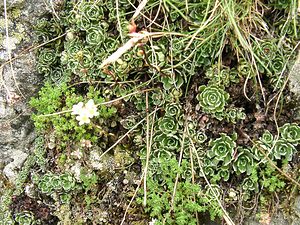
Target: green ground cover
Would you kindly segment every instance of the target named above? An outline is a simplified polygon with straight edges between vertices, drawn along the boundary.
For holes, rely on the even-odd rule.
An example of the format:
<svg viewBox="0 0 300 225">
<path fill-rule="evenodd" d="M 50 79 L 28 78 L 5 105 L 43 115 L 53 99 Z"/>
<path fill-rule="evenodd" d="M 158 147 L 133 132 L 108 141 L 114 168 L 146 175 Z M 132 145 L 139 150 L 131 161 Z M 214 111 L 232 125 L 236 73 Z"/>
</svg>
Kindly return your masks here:
<svg viewBox="0 0 300 225">
<path fill-rule="evenodd" d="M 287 87 L 289 71 L 294 62 L 299 41 L 300 20 L 297 14 L 297 1 L 273 0 L 266 1 L 232 0 L 190 0 L 184 1 L 170 0 L 128 1 L 97 0 L 93 1 L 65 1 L 56 13 L 38 21 L 35 28 L 38 43 L 47 43 L 37 51 L 37 70 L 45 77 L 45 85 L 30 103 L 36 111 L 32 116 L 38 135 L 35 150 L 28 158 L 15 185 L 7 184 L 7 190 L 3 197 L 0 216 L 4 224 L 94 224 L 147 224 L 151 221 L 155 224 L 201 224 L 201 219 L 205 216 L 219 222 L 223 220 L 228 224 L 243 224 L 244 218 L 251 214 L 271 215 L 278 205 L 287 205 L 298 188 L 300 128 L 299 123 L 295 118 L 297 102 Z"/>
</svg>

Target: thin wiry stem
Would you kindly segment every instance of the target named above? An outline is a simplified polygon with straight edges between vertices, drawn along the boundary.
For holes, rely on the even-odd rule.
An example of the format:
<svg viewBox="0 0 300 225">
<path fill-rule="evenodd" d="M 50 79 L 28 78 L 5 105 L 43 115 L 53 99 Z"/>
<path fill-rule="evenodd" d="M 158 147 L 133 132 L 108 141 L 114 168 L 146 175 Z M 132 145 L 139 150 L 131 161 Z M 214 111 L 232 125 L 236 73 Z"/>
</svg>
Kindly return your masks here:
<svg viewBox="0 0 300 225">
<path fill-rule="evenodd" d="M 122 29 L 120 18 L 119 9 L 119 0 L 116 0 L 116 8 L 117 20 L 118 28 L 119 26 L 120 35 L 122 43 L 124 43 L 124 39 Z"/>
<path fill-rule="evenodd" d="M 187 130 L 187 122 L 186 122 L 183 134 L 181 146 L 180 150 L 180 154 L 178 162 L 178 167 L 180 167 L 182 160 L 184 148 L 185 141 Z M 179 171 L 176 176 L 176 179 L 174 185 L 173 194 L 172 192 L 171 206 L 170 213 L 173 209 L 174 205 L 174 201 L 176 193 L 176 191 L 178 183 L 179 175 Z"/>
<path fill-rule="evenodd" d="M 222 210 L 224 214 L 223 217 L 227 224 L 230 225 L 235 225 L 231 218 L 229 216 L 227 212 L 223 206 L 217 195 L 213 189 L 211 185 L 204 172 L 201 161 L 194 144 L 191 138 L 189 137 L 190 142 L 192 146 L 193 151 L 196 156 L 201 173 L 203 176 L 206 182 L 213 194 L 215 198 Z M 188 131 L 188 135 L 189 135 L 189 131 L 187 130 Z"/>
<path fill-rule="evenodd" d="M 150 155 L 150 149 L 149 132 L 149 111 L 148 113 L 149 107 L 148 96 L 148 92 L 146 92 L 146 147 L 147 151 L 146 156 L 146 164 L 144 169 L 145 173 L 144 186 L 144 198 L 143 205 L 146 206 L 147 192 L 147 178 L 146 180 L 148 168 Z"/>
<path fill-rule="evenodd" d="M 135 191 L 129 203 L 126 208 L 123 218 L 120 224 L 121 225 L 123 225 L 125 221 L 126 217 L 126 216 L 131 205 L 134 200 L 141 185 L 143 178 L 144 180 L 144 175 L 145 171 L 144 170 L 139 181 L 138 185 L 135 190 Z"/>
<path fill-rule="evenodd" d="M 104 152 L 100 155 L 99 160 L 111 150 L 115 147 L 127 136 L 138 126 L 146 120 L 146 118 L 143 119 L 136 124 L 127 132 L 120 138 L 110 147 Z M 158 109 L 155 109 L 154 111 L 149 114 L 149 116 L 155 113 Z"/>
<path fill-rule="evenodd" d="M 151 91 L 155 89 L 145 89 L 147 90 L 138 91 L 131 93 L 121 97 L 117 98 L 116 99 L 105 102 L 100 103 L 95 106 L 106 105 L 107 105 L 111 104 L 115 102 L 117 102 L 125 98 L 129 97 L 133 95 L 139 94 L 145 92 Z M 72 112 L 72 110 L 66 110 L 62 111 L 54 113 L 42 115 L 37 116 L 39 117 L 47 117 L 56 115 L 60 115 L 65 113 Z"/>
<path fill-rule="evenodd" d="M 268 156 L 267 152 L 266 154 L 265 151 L 259 146 L 257 146 L 258 150 L 261 152 L 271 165 L 273 167 L 277 170 L 290 181 L 296 185 L 297 185 L 299 189 L 300 187 L 300 183 L 291 177 L 286 173 L 278 167 L 277 166 Z M 253 145 L 257 145 L 255 143 L 245 132 L 241 131 L 241 132 L 245 138 L 246 137 Z M 275 145 L 278 139 L 278 135 L 277 137 L 274 141 L 275 143 Z"/>
<path fill-rule="evenodd" d="M 26 54 L 31 52 L 50 43 L 59 39 L 65 36 L 67 34 L 65 33 L 63 34 L 58 36 L 46 42 L 36 46 L 32 46 L 26 49 L 21 52 L 16 56 L 10 59 L 2 64 L 1 64 L 0 68 L 2 68 L 6 65 L 12 62 Z"/>
</svg>

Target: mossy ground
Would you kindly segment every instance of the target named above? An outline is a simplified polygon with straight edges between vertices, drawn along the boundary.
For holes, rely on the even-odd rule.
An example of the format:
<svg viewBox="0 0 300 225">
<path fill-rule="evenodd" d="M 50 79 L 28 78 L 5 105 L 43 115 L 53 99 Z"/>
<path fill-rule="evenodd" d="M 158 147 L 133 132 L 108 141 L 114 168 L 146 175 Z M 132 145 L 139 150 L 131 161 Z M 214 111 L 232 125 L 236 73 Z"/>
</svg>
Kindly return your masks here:
<svg viewBox="0 0 300 225">
<path fill-rule="evenodd" d="M 35 151 L 26 162 L 14 189 L 7 185 L 7 195 L 2 201 L 2 216 L 4 220 L 27 224 L 58 224 L 125 224 L 147 224 L 151 221 L 157 224 L 201 224 L 201 217 L 208 215 L 214 220 L 243 224 L 244 218 L 253 213 L 259 213 L 261 221 L 266 222 L 281 204 L 287 213 L 291 213 L 285 206 L 298 191 L 300 126 L 296 118 L 298 104 L 293 95 L 286 87 L 290 69 L 295 59 L 299 38 L 299 20 L 296 1 L 185 1 L 149 1 L 140 10 L 138 1 L 108 1 L 63 1 L 60 5 L 61 10 L 37 22 L 36 34 L 40 43 L 50 42 L 38 49 L 37 69 L 45 78 L 45 85 L 30 103 L 36 112 L 32 117 L 40 137 L 36 141 Z M 79 102 L 86 103 L 91 98 L 98 107 L 99 115 L 90 119 L 90 123 L 79 125 L 76 116 L 72 115 L 72 107 Z"/>
</svg>

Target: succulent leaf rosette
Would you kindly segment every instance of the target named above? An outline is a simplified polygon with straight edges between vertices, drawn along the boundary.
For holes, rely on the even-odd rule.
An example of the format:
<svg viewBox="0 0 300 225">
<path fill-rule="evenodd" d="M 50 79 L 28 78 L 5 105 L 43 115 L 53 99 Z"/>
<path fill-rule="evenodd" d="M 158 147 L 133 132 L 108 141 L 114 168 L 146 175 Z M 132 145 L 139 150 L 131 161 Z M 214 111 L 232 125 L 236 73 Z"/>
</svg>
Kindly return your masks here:
<svg viewBox="0 0 300 225">
<path fill-rule="evenodd" d="M 92 51 L 88 50 L 89 49 L 85 49 L 83 50 L 78 52 L 75 57 L 76 58 L 79 65 L 80 66 L 79 69 L 83 69 L 92 68 L 93 64 L 94 57 Z"/>
<path fill-rule="evenodd" d="M 198 131 L 194 137 L 197 143 L 201 144 L 205 142 L 207 140 L 207 136 L 204 132 Z"/>
<path fill-rule="evenodd" d="M 129 130 L 133 128 L 137 123 L 137 116 L 135 115 L 131 115 L 126 118 L 120 121 L 121 125 L 126 129 Z M 135 128 L 134 131 L 137 131 L 138 129 L 139 128 Z"/>
<path fill-rule="evenodd" d="M 203 166 L 203 171 L 206 176 L 213 177 L 215 173 L 215 169 L 211 166 L 205 166 L 204 168 Z"/>
<path fill-rule="evenodd" d="M 242 184 L 242 189 L 245 191 L 253 191 L 258 192 L 259 188 L 258 183 L 259 182 L 255 181 L 249 177 L 245 178 L 245 179 Z"/>
<path fill-rule="evenodd" d="M 180 104 L 174 103 L 169 103 L 171 104 L 167 104 L 166 107 L 165 111 L 165 115 L 171 117 L 176 117 L 180 116 L 182 107 L 181 106 Z"/>
<path fill-rule="evenodd" d="M 153 156 L 156 158 L 165 158 L 163 159 L 175 157 L 175 154 L 165 149 L 155 149 L 153 152 Z"/>
<path fill-rule="evenodd" d="M 282 88 L 286 80 L 287 79 L 281 76 L 275 76 L 270 79 L 270 83 L 274 90 L 278 90 Z"/>
<path fill-rule="evenodd" d="M 219 163 L 219 162 L 223 162 L 223 166 L 227 166 L 233 159 L 234 150 L 236 146 L 235 140 L 234 142 L 233 139 L 225 134 L 222 133 L 220 138 L 214 139 L 216 140 L 211 140 L 209 143 L 210 150 L 207 152 L 207 156 L 212 159 L 213 159 L 215 165 Z"/>
<path fill-rule="evenodd" d="M 158 121 L 158 124 L 159 130 L 165 134 L 169 134 L 173 133 L 172 134 L 176 133 L 178 129 L 178 125 L 177 121 L 174 120 L 174 118 L 165 116 L 166 117 L 164 117 Z"/>
<path fill-rule="evenodd" d="M 56 63 L 58 58 L 57 55 L 56 51 L 52 49 L 44 49 L 39 53 L 38 62 L 37 66 L 38 72 L 42 73 L 46 73 L 50 71 L 49 67 L 50 67 Z"/>
<path fill-rule="evenodd" d="M 272 60 L 275 56 L 277 51 L 277 47 L 276 44 L 271 41 L 266 39 L 267 40 L 265 40 L 257 45 L 254 50 L 257 55 L 262 59 L 267 60 L 265 61 Z"/>
<path fill-rule="evenodd" d="M 108 37 L 104 40 L 106 41 L 102 43 L 104 48 L 107 49 L 108 53 L 111 53 L 115 51 L 115 49 L 117 49 L 118 48 L 120 44 L 118 39 L 110 38 L 112 37 Z"/>
<path fill-rule="evenodd" d="M 195 143 L 200 145 L 204 143 L 207 139 L 207 136 L 204 131 L 198 130 L 197 128 L 197 124 L 195 123 L 190 123 L 188 124 L 189 134 L 190 136 Z"/>
<path fill-rule="evenodd" d="M 244 120 L 246 118 L 246 114 L 242 111 L 245 109 L 241 108 L 231 108 L 227 109 L 224 115 L 226 120 L 228 121 L 226 122 L 236 123 L 240 120 Z"/>
<path fill-rule="evenodd" d="M 280 159 L 284 158 L 288 161 L 291 161 L 293 155 L 296 150 L 294 146 L 285 140 L 284 140 L 281 139 L 276 142 L 273 150 L 273 154 L 276 159 Z"/>
<path fill-rule="evenodd" d="M 101 31 L 99 27 L 92 27 L 87 30 L 86 41 L 89 45 L 96 46 L 100 44 L 100 43 L 104 41 L 105 37 L 103 33 Z"/>
<path fill-rule="evenodd" d="M 161 146 L 164 146 L 166 149 L 171 150 L 178 150 L 180 147 L 180 142 L 177 136 L 175 135 L 170 134 L 168 135 L 164 135 L 163 140 L 162 138 Z"/>
<path fill-rule="evenodd" d="M 270 146 L 266 144 L 261 141 L 257 141 L 251 149 L 251 153 L 253 154 L 254 159 L 260 162 L 264 163 L 268 162 L 268 160 L 264 154 L 263 153 L 263 152 L 272 160 L 274 157 L 273 151 L 271 151 L 271 146 Z"/>
<path fill-rule="evenodd" d="M 54 188 L 52 182 L 54 175 L 50 173 L 49 173 L 47 174 L 46 174 L 39 180 L 38 187 L 41 191 L 42 193 L 46 194 L 50 194 L 53 190 Z"/>
<path fill-rule="evenodd" d="M 71 194 L 67 193 L 64 193 L 60 195 L 60 200 L 62 204 L 64 204 L 69 203 L 72 197 Z"/>
<path fill-rule="evenodd" d="M 151 46 L 151 49 L 148 45 L 147 47 L 146 54 L 148 56 L 148 60 L 154 64 L 159 67 L 161 67 L 165 66 L 166 62 L 166 52 L 167 52 L 166 48 L 165 43 L 158 43 L 160 44 Z M 162 41 L 164 40 L 163 38 Z"/>
<path fill-rule="evenodd" d="M 51 49 L 45 49 L 41 51 L 39 55 L 38 62 L 40 64 L 49 66 L 50 65 L 56 63 L 57 59 L 57 52 L 56 54 L 55 50 Z"/>
<path fill-rule="evenodd" d="M 174 69 L 175 76 L 174 74 L 170 74 L 167 76 L 163 76 L 161 77 L 161 81 L 165 90 L 170 90 L 172 87 L 179 88 L 183 85 L 184 81 L 184 80 L 181 75 L 179 71 L 175 70 Z"/>
<path fill-rule="evenodd" d="M 229 94 L 222 89 L 216 86 L 212 85 L 208 86 L 202 86 L 199 88 L 200 92 L 197 96 L 197 98 L 199 102 L 200 107 L 202 108 L 204 112 L 211 113 L 223 112 L 224 109 L 227 102 L 229 98 Z"/>
<path fill-rule="evenodd" d="M 167 134 L 161 133 L 163 134 L 160 134 L 155 137 L 155 141 L 158 143 L 159 147 L 159 149 L 165 149 L 169 151 L 172 151 L 180 149 L 180 145 L 181 146 L 179 138 L 175 135 L 170 133 L 171 134 Z"/>
<path fill-rule="evenodd" d="M 263 134 L 260 139 L 261 142 L 269 146 L 271 146 L 273 142 L 274 138 L 271 132 L 270 134 L 270 131 L 266 130 Z"/>
<path fill-rule="evenodd" d="M 56 190 L 60 189 L 62 184 L 59 176 L 55 175 L 53 175 L 51 181 L 51 185 L 54 190 Z"/>
<path fill-rule="evenodd" d="M 103 14 L 103 9 L 96 4 L 91 2 L 83 2 L 80 6 L 80 10 L 83 14 L 84 17 L 92 21 L 98 21 L 102 19 L 103 19 L 104 13 Z"/>
<path fill-rule="evenodd" d="M 157 106 L 160 106 L 164 104 L 165 102 L 165 96 L 164 91 L 163 93 L 160 89 L 159 91 L 153 93 L 151 97 L 152 101 L 153 104 Z"/>
<path fill-rule="evenodd" d="M 223 190 L 220 188 L 221 187 L 215 184 L 210 184 L 212 185 L 206 185 L 205 190 L 206 188 L 206 193 L 207 197 L 209 197 L 215 199 L 219 198 L 221 196 L 221 192 L 219 192 Z"/>
<path fill-rule="evenodd" d="M 84 45 L 83 41 L 76 39 L 72 40 L 70 40 L 65 42 L 64 44 L 65 52 L 69 57 L 73 57 L 76 53 L 83 50 L 84 46 Z"/>
<path fill-rule="evenodd" d="M 254 164 L 253 157 L 249 150 L 241 147 L 238 147 L 238 155 L 234 162 L 233 163 L 233 168 L 235 172 L 239 175 L 246 172 L 248 176 L 249 175 L 251 174 L 254 167 Z"/>
<path fill-rule="evenodd" d="M 220 86 L 229 87 L 231 83 L 237 83 L 239 80 L 237 71 L 233 70 L 230 70 L 230 68 L 223 66 L 220 69 L 219 67 L 216 63 L 215 65 L 213 65 L 207 70 L 205 75 L 209 80 L 208 84 L 211 85 L 216 85 Z"/>
<path fill-rule="evenodd" d="M 59 180 L 60 178 L 61 186 L 65 191 L 69 191 L 75 187 L 75 180 L 73 176 L 70 174 L 67 173 L 60 175 Z"/>
<path fill-rule="evenodd" d="M 253 69 L 250 63 L 244 59 L 241 59 L 239 62 L 238 68 L 238 72 L 240 76 L 247 77 L 253 77 L 255 76 L 255 72 L 254 74 Z"/>
<path fill-rule="evenodd" d="M 295 123 L 287 123 L 280 127 L 279 130 L 281 138 L 285 140 L 290 143 L 294 144 L 298 144 L 300 140 L 300 127 Z"/>
<path fill-rule="evenodd" d="M 79 29 L 80 28 L 82 30 L 88 30 L 92 25 L 91 21 L 86 17 L 82 15 L 77 14 L 75 18 L 76 18 L 76 23 Z"/>
<path fill-rule="evenodd" d="M 34 216 L 31 212 L 27 211 L 26 211 L 19 213 L 15 215 L 15 220 L 18 224 L 23 225 L 29 225 L 33 224 L 34 220 Z"/>
<path fill-rule="evenodd" d="M 228 181 L 230 177 L 230 171 L 228 166 L 224 166 L 224 167 L 219 168 L 219 172 L 218 175 L 222 178 L 223 178 L 224 181 Z"/>
<path fill-rule="evenodd" d="M 275 75 L 279 75 L 282 71 L 284 67 L 285 63 L 285 59 L 284 56 L 279 55 L 277 56 L 272 60 L 271 67 L 272 71 L 274 74 Z"/>
</svg>

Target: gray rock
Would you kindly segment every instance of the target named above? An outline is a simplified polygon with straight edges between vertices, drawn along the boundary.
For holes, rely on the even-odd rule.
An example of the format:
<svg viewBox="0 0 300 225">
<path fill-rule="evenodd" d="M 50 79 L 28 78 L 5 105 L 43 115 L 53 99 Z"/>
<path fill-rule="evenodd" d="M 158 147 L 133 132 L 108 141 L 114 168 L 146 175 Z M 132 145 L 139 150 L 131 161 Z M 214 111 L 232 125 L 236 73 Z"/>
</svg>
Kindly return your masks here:
<svg viewBox="0 0 300 225">
<path fill-rule="evenodd" d="M 252 219 L 248 219 L 250 220 L 246 221 L 245 225 L 260 225 L 260 223 Z"/>
<path fill-rule="evenodd" d="M 270 222 L 269 224 L 271 225 L 288 225 L 290 224 L 286 218 L 284 216 L 282 212 L 279 212 L 274 215 L 273 216 L 273 217 L 269 219 L 268 217 L 264 219 L 262 218 L 260 219 L 265 220 L 265 224 L 268 224 L 268 222 L 268 221 Z M 245 225 L 258 225 L 262 224 L 256 218 L 252 217 L 253 218 L 249 218 L 245 223 Z"/>
<path fill-rule="evenodd" d="M 22 165 L 26 159 L 27 157 L 29 155 L 19 150 L 15 150 L 11 152 L 11 158 L 13 158 L 13 161 L 6 165 L 4 169 L 3 168 L 3 173 L 12 183 L 16 181 L 17 175 L 17 169 L 20 169 Z"/>
<path fill-rule="evenodd" d="M 3 172 L 12 182 L 15 178 L 16 174 L 16 169 L 21 167 L 29 152 L 32 151 L 32 144 L 35 138 L 33 123 L 29 118 L 32 113 L 28 103 L 29 99 L 36 94 L 41 85 L 42 77 L 35 70 L 35 57 L 33 53 L 27 53 L 12 61 L 12 70 L 9 64 L 2 64 L 0 68 L 0 79 L 1 83 L 0 96 L 0 164 L 5 166 Z M 9 32 L 10 38 L 16 41 L 11 49 L 13 58 L 21 51 L 33 45 L 33 26 L 40 17 L 47 12 L 44 1 L 36 0 L 7 0 Z M 5 27 L 0 27 L 0 62 L 5 62 L 8 58 L 7 48 L 4 39 L 6 39 L 5 32 Z M 19 14 L 12 17 L 9 10 L 13 7 L 20 7 Z M 3 2 L 1 0 L 0 9 L 3 10 Z M 3 13 L 0 19 L 4 20 Z"/>
<path fill-rule="evenodd" d="M 63 4 L 65 0 L 6 0 L 6 6 L 7 10 L 9 10 L 13 8 L 18 8 L 22 7 L 23 12 L 21 13 L 28 13 L 24 15 L 28 16 L 27 17 L 23 19 L 36 19 L 35 17 L 38 15 L 42 15 L 46 12 L 45 11 L 54 13 L 52 12 L 59 10 Z M 4 8 L 4 0 L 0 1 L 0 9 L 3 13 Z M 32 22 L 35 20 L 31 21 Z"/>
<path fill-rule="evenodd" d="M 293 208 L 294 213 L 300 218 L 300 196 L 297 196 L 295 199 L 294 205 Z"/>
<path fill-rule="evenodd" d="M 6 0 L 6 8 L 9 9 L 13 7 L 20 7 L 20 5 L 25 1 L 23 0 Z M 0 4 L 0 9 L 3 10 L 4 5 L 4 1 L 1 1 Z"/>
<path fill-rule="evenodd" d="M 272 217 L 271 224 L 269 225 L 289 225 L 289 224 L 288 220 L 284 217 L 283 213 L 279 212 L 279 213 Z"/>
<path fill-rule="evenodd" d="M 290 91 L 296 95 L 294 102 L 299 102 L 300 98 L 300 50 L 298 53 L 298 56 L 290 72 L 289 77 L 289 87 Z M 294 116 L 296 120 L 299 120 L 300 118 L 300 106 L 298 103 L 298 105 L 294 110 Z"/>
<path fill-rule="evenodd" d="M 289 86 L 291 91 L 297 95 L 300 96 L 300 53 L 299 51 L 297 59 L 295 63 L 290 72 L 290 82 Z"/>
</svg>

